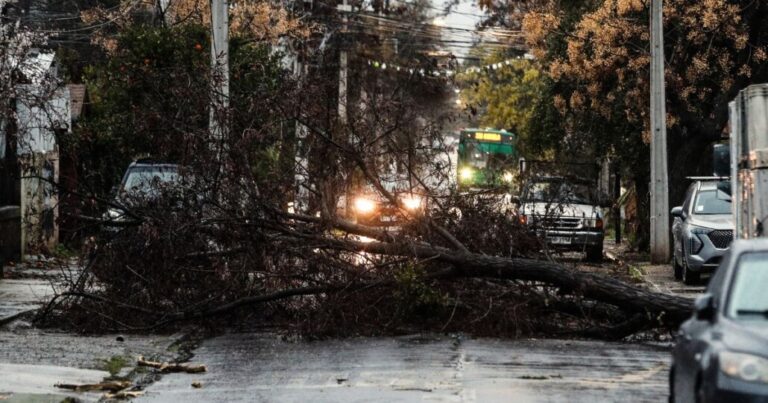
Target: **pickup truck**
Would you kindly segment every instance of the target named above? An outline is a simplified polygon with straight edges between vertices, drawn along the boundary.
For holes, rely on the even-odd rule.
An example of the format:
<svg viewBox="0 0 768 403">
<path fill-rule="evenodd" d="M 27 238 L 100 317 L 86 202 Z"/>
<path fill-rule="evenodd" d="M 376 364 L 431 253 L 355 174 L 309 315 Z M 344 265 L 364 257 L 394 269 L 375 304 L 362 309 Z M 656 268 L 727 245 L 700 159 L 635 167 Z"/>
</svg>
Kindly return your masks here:
<svg viewBox="0 0 768 403">
<path fill-rule="evenodd" d="M 531 177 L 524 186 L 519 201 L 518 216 L 521 223 L 527 226 L 539 236 L 549 248 L 557 250 L 578 251 L 585 252 L 588 261 L 600 261 L 603 255 L 604 225 L 604 215 L 597 196 L 596 186 L 589 181 L 559 176 Z"/>
</svg>

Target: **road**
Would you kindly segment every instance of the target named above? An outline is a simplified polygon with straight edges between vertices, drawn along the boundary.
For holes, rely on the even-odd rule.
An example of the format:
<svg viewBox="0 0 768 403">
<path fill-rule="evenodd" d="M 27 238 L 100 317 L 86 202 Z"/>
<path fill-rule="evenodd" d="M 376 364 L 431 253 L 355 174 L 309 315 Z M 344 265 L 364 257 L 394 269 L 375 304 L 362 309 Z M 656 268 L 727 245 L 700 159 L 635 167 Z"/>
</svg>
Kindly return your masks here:
<svg viewBox="0 0 768 403">
<path fill-rule="evenodd" d="M 229 334 L 205 341 L 195 353 L 194 362 L 207 364 L 209 372 L 201 375 L 171 374 L 150 386 L 141 402 L 204 401 L 208 402 L 269 401 L 292 402 L 390 402 L 394 401 L 487 402 L 608 402 L 615 401 L 660 402 L 667 396 L 668 347 L 587 341 L 474 339 L 455 336 L 419 336 L 290 343 L 266 334 Z M 197 380 L 204 385 L 198 390 L 190 385 Z"/>
<path fill-rule="evenodd" d="M 202 375 L 172 374 L 150 386 L 141 401 L 153 402 L 200 401 L 218 402 L 233 401 L 330 402 L 345 401 L 376 402 L 405 401 L 474 402 L 665 402 L 668 393 L 667 380 L 670 356 L 669 345 L 656 345 L 564 340 L 500 340 L 438 335 L 288 343 L 272 335 L 246 333 L 225 335 L 204 341 L 195 352 L 193 362 L 207 364 L 209 372 Z M 671 267 L 635 262 L 647 287 L 692 298 L 704 290 L 704 285 L 691 287 L 674 280 Z M 607 272 L 612 267 L 610 262 L 590 266 L 587 270 Z M 566 263 L 580 266 L 579 257 L 565 256 Z M 199 389 L 190 386 L 195 380 L 204 385 Z M 616 250 L 615 246 L 609 244 L 606 248 Z"/>
<path fill-rule="evenodd" d="M 111 369 L 124 374 L 131 370 L 136 357 L 142 355 L 165 360 L 175 356 L 169 349 L 182 335 L 150 336 L 108 334 L 96 336 L 86 336 L 54 330 L 38 329 L 32 326 L 25 314 L 9 323 L 3 320 L 39 307 L 54 295 L 54 284 L 62 271 L 52 269 L 20 266 L 6 268 L 5 273 L 9 278 L 0 279 L 0 402 L 60 402 L 67 398 L 76 398 L 80 401 L 98 401 L 102 393 L 77 393 L 65 391 L 54 386 L 58 383 L 70 384 L 99 383 L 111 374 L 106 369 Z M 111 359 L 115 364 L 111 366 L 106 365 Z"/>
<path fill-rule="evenodd" d="M 207 364 L 209 371 L 203 375 L 168 374 L 149 386 L 140 401 L 155 402 L 200 401 L 220 402 L 239 401 L 315 401 L 322 402 L 357 401 L 524 402 L 656 402 L 666 400 L 669 345 L 567 340 L 508 340 L 475 338 L 459 335 L 416 335 L 404 337 L 365 338 L 316 342 L 288 342 L 275 335 L 255 332 L 228 334 L 205 340 L 194 351 L 192 362 Z M 95 383 L 108 376 L 104 362 L 115 357 L 124 357 L 127 365 L 121 372 L 129 371 L 137 354 L 167 360 L 175 355 L 170 347 L 179 336 L 126 336 L 108 335 L 89 337 L 35 329 L 22 320 L 0 328 L 0 400 L 25 401 L 58 401 L 69 395 L 86 401 L 99 399 L 100 393 L 80 394 L 63 393 L 52 386 L 56 383 Z M 19 278 L 0 281 L 0 318 L 36 307 L 52 292 L 49 279 Z M 703 286 L 689 287 L 673 280 L 671 267 L 639 264 L 647 287 L 692 297 L 704 290 Z M 588 265 L 587 270 L 609 272 L 611 263 Z M 566 257 L 566 264 L 580 265 L 577 257 Z M 196 380 L 203 385 L 200 389 L 191 386 Z"/>
</svg>

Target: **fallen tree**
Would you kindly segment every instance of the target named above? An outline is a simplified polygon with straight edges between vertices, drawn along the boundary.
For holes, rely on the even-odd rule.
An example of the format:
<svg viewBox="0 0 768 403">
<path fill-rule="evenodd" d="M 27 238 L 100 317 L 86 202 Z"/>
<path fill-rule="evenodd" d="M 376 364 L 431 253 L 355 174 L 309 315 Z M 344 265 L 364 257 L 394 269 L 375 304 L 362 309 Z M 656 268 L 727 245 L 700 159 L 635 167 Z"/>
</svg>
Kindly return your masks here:
<svg viewBox="0 0 768 403">
<path fill-rule="evenodd" d="M 492 296 L 492 289 L 501 290 L 503 304 L 520 304 L 539 318 L 528 317 L 520 322 L 566 318 L 555 333 L 617 339 L 645 330 L 674 328 L 691 313 L 692 303 L 686 298 L 652 291 L 605 274 L 590 273 L 542 259 L 474 253 L 426 241 L 428 236 L 415 237 L 406 230 L 396 233 L 336 219 L 329 221 L 295 214 L 277 213 L 271 216 L 225 223 L 226 235 L 246 234 L 253 243 L 247 248 L 237 236 L 236 245 L 221 246 L 210 252 L 190 251 L 201 244 L 172 236 L 179 225 L 188 228 L 191 224 L 188 220 L 157 222 L 149 220 L 91 255 L 95 263 L 73 280 L 69 291 L 56 296 L 42 316 L 62 308 L 69 312 L 82 312 L 78 320 L 124 330 L 157 330 L 182 322 L 206 322 L 256 312 L 280 312 L 288 324 L 302 317 L 353 311 L 366 307 L 389 312 L 386 316 L 403 315 L 402 304 L 430 305 L 427 314 L 438 320 L 424 328 L 473 331 L 472 320 L 484 316 L 475 304 Z M 509 315 L 505 307 L 490 308 L 484 313 L 489 321 L 501 321 L 500 316 Z M 222 234 L 217 230 L 223 223 L 208 221 L 193 233 Z M 404 316 L 397 320 L 401 325 L 425 318 Z M 350 332 L 360 333 L 359 324 L 348 324 L 342 319 Z M 477 295 L 461 296 L 463 289 L 478 290 Z M 374 264 L 354 261 L 361 256 L 373 259 Z M 258 262 L 259 267 L 241 266 Z M 534 334 L 545 332 L 535 326 Z M 87 284 L 101 284 L 96 289 Z M 159 262 L 156 253 L 163 254 Z"/>
<path fill-rule="evenodd" d="M 543 244 L 510 212 L 495 206 L 494 197 L 512 190 L 511 186 L 478 194 L 458 192 L 449 179 L 456 170 L 450 163 L 442 124 L 451 89 L 438 79 L 388 80 L 363 74 L 355 100 L 344 119 L 334 118 L 337 104 L 317 100 L 332 100 L 339 92 L 326 72 L 312 70 L 300 83 L 281 74 L 276 82 L 255 78 L 232 109 L 209 112 L 209 85 L 162 85 L 172 96 L 159 99 L 138 94 L 143 106 L 130 109 L 131 121 L 153 123 L 136 127 L 158 158 L 179 163 L 180 183 L 140 195 L 108 196 L 86 189 L 74 194 L 83 207 L 77 221 L 87 227 L 81 270 L 69 277 L 67 291 L 55 296 L 37 317 L 40 323 L 70 324 L 83 331 L 131 331 L 162 330 L 182 323 L 227 324 L 260 321 L 312 336 L 399 333 L 417 330 L 462 331 L 487 335 L 582 335 L 616 339 L 645 330 L 673 328 L 691 311 L 690 300 L 651 291 L 610 274 L 595 274 L 561 264 L 539 252 Z M 355 194 L 371 195 L 397 218 L 397 231 L 364 225 L 348 211 Z M 179 77 L 174 83 L 214 81 L 205 65 L 180 69 L 171 64 L 164 73 Z M 208 117 L 224 115 L 232 125 L 224 138 L 208 130 Z M 418 194 L 430 205 L 413 212 L 404 207 L 400 194 Z M 272 66 L 256 59 L 243 67 L 245 73 Z M 107 208 L 122 211 L 109 220 L 98 218 Z M 172 107 L 178 120 L 156 113 Z M 156 133 L 166 131 L 174 135 L 159 142 Z M 130 96 L 124 103 L 135 105 Z"/>
</svg>

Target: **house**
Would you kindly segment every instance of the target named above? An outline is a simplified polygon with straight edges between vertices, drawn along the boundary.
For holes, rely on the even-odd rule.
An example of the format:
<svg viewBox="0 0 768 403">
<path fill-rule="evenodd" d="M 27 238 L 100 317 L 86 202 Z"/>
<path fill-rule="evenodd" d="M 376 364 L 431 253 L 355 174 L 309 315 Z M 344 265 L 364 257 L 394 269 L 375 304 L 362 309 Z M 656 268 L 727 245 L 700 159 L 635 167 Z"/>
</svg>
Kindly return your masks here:
<svg viewBox="0 0 768 403">
<path fill-rule="evenodd" d="M 0 115 L 0 208 L 7 213 L 0 220 L 0 232 L 6 233 L 0 245 L 0 251 L 5 259 L 17 259 L 25 254 L 51 251 L 58 242 L 58 226 L 59 204 L 57 186 L 59 175 L 59 153 L 57 142 L 59 136 L 72 131 L 72 115 L 71 88 L 59 84 L 54 54 L 46 51 L 32 50 L 22 60 L 6 63 L 16 67 L 14 87 L 7 105 L 13 113 Z"/>
</svg>

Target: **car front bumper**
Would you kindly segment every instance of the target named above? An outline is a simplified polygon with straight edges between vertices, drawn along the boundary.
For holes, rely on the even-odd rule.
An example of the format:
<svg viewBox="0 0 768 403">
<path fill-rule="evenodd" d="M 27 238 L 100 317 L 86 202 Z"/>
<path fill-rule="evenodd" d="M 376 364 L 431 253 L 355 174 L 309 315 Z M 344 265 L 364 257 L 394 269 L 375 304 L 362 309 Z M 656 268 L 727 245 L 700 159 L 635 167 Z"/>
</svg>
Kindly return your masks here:
<svg viewBox="0 0 768 403">
<path fill-rule="evenodd" d="M 581 250 L 586 247 L 593 247 L 603 244 L 604 234 L 602 231 L 573 231 L 551 230 L 545 231 L 537 231 L 538 235 L 547 242 L 547 245 L 556 249 L 571 250 Z"/>
<path fill-rule="evenodd" d="M 711 273 L 715 271 L 720 264 L 724 255 L 728 250 L 728 248 L 722 249 L 715 247 L 708 236 L 702 236 L 698 238 L 702 241 L 703 245 L 700 251 L 696 254 L 690 254 L 685 257 L 687 266 L 692 272 L 703 273 Z"/>
<path fill-rule="evenodd" d="M 754 383 L 732 378 L 718 372 L 716 382 L 710 383 L 710 387 L 705 387 L 706 402 L 750 403 L 768 403 L 768 384 Z"/>
</svg>

